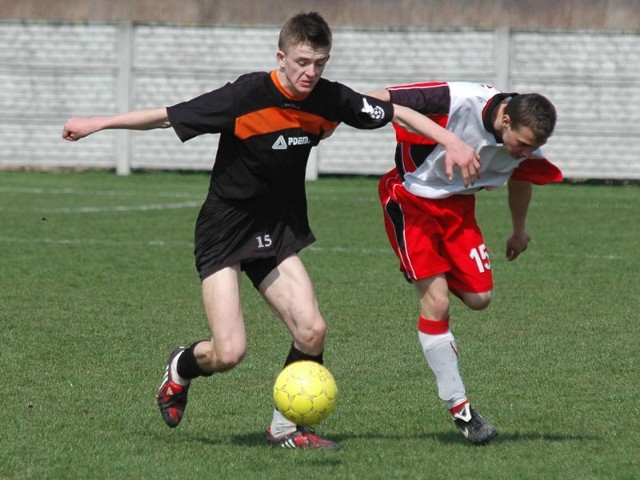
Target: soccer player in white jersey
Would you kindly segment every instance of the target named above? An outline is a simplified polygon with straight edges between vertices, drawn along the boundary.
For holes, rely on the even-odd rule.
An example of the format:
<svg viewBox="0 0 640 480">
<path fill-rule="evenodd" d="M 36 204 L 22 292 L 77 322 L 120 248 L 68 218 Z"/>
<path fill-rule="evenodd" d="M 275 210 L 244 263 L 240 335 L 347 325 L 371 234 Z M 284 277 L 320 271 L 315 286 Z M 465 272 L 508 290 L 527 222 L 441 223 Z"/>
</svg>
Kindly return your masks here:
<svg viewBox="0 0 640 480">
<path fill-rule="evenodd" d="M 492 297 L 493 281 L 487 248 L 475 218 L 475 192 L 483 188 L 492 189 L 508 183 L 508 199 L 512 220 L 512 232 L 506 242 L 506 256 L 510 262 L 527 249 L 530 238 L 526 229 L 526 217 L 532 194 L 532 185 L 561 181 L 561 171 L 544 158 L 539 148 L 547 142 L 555 127 L 556 112 L 552 103 L 540 94 L 503 93 L 489 85 L 463 82 L 439 82 L 397 86 L 369 93 L 381 99 L 409 107 L 429 117 L 459 137 L 481 155 L 480 175 L 473 184 L 456 173 L 453 177 L 445 169 L 443 149 L 437 143 L 410 133 L 396 125 L 397 148 L 395 157 L 396 167 L 381 178 L 379 189 L 387 234 L 391 245 L 400 260 L 400 269 L 415 288 L 419 302 L 418 335 L 425 358 L 435 376 L 439 397 L 446 402 L 455 424 L 468 440 L 475 444 L 486 444 L 498 435 L 497 430 L 470 405 L 459 370 L 457 346 L 450 328 L 450 292 L 472 309 L 481 310 L 488 306 Z"/>
</svg>

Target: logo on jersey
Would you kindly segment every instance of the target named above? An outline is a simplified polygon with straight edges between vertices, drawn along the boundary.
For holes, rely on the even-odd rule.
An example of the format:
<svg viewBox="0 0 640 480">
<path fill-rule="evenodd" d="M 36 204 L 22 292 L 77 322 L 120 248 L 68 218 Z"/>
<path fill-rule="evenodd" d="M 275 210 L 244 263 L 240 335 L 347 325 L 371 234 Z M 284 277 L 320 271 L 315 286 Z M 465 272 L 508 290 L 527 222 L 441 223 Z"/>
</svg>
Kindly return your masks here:
<svg viewBox="0 0 640 480">
<path fill-rule="evenodd" d="M 286 150 L 287 148 L 287 144 L 285 140 L 283 135 L 280 135 L 276 141 L 272 146 L 273 151 L 274 150 Z"/>
<path fill-rule="evenodd" d="M 280 135 L 277 139 L 272 146 L 272 150 L 286 150 L 290 146 L 309 145 L 311 142 L 308 136 L 293 137 L 289 137 L 285 139 L 284 135 Z"/>
<path fill-rule="evenodd" d="M 374 106 L 370 105 L 366 98 L 363 98 L 363 106 L 360 112 L 367 114 L 373 120 L 377 122 L 381 121 L 384 117 L 385 113 L 383 108 L 379 106 Z"/>
</svg>

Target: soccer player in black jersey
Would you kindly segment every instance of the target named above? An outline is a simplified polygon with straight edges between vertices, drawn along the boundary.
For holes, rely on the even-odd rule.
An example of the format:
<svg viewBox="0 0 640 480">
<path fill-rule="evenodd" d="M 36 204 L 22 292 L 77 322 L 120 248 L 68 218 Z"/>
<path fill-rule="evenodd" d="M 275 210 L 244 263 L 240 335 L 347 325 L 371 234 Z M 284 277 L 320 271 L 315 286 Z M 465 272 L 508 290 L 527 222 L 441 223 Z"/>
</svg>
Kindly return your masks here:
<svg viewBox="0 0 640 480">
<path fill-rule="evenodd" d="M 246 334 L 240 296 L 240 279 L 242 270 L 290 331 L 293 340 L 284 365 L 301 359 L 322 363 L 326 328 L 309 275 L 297 253 L 315 240 L 308 223 L 305 190 L 305 170 L 310 150 L 342 123 L 361 129 L 379 128 L 393 120 L 411 131 L 431 138 L 443 145 L 447 153 L 447 170 L 451 176 L 454 165 L 460 169 L 466 181 L 473 182 L 479 170 L 478 154 L 452 134 L 413 110 L 360 94 L 341 84 L 320 78 L 331 51 L 331 30 L 320 14 L 313 12 L 295 15 L 287 21 L 280 32 L 277 55 L 277 69 L 271 72 L 249 73 L 215 90 L 174 106 L 91 118 L 70 118 L 63 128 L 63 138 L 72 142 L 104 129 L 147 130 L 172 127 L 182 142 L 205 133 L 221 134 L 208 194 L 196 222 L 195 249 L 196 266 L 202 283 L 203 302 L 212 337 L 197 341 L 187 347 L 177 347 L 170 354 L 164 378 L 156 396 L 163 419 L 172 429 L 180 423 L 187 403 L 187 395 L 192 379 L 230 370 L 241 362 L 246 352 Z M 337 444 L 289 421 L 274 409 L 273 419 L 267 431 L 267 444 L 290 448 L 338 448 Z"/>
</svg>

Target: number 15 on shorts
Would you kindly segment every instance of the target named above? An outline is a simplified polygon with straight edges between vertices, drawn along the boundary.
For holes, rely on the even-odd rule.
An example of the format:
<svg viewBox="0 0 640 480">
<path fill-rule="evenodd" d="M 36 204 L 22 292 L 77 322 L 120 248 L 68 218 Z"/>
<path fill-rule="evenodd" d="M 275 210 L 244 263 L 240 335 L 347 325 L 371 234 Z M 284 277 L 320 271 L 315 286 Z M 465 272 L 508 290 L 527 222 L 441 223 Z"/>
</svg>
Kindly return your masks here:
<svg viewBox="0 0 640 480">
<path fill-rule="evenodd" d="M 490 270 L 491 268 L 489 260 L 489 255 L 485 244 L 482 244 L 477 247 L 472 249 L 469 254 L 470 258 L 475 261 L 477 267 L 479 272 L 483 274 L 486 270 Z"/>
<path fill-rule="evenodd" d="M 257 236 L 256 237 L 256 238 L 258 249 L 267 248 L 271 246 L 273 242 L 272 243 L 271 235 L 269 234 L 265 234 Z"/>
</svg>

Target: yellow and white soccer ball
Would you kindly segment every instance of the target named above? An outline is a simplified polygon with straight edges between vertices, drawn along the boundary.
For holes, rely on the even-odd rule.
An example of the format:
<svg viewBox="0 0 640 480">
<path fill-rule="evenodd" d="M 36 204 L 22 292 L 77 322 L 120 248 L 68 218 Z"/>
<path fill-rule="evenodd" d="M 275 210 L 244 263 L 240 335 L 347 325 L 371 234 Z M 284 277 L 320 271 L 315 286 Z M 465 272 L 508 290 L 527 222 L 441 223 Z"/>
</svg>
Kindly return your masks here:
<svg viewBox="0 0 640 480">
<path fill-rule="evenodd" d="M 290 364 L 283 369 L 276 379 L 273 388 L 273 395 L 276 408 L 288 419 L 298 425 L 307 426 L 316 424 L 328 417 L 334 410 L 336 405 L 338 390 L 334 377 L 327 368 L 315 362 L 309 361 L 299 361 Z"/>
</svg>

